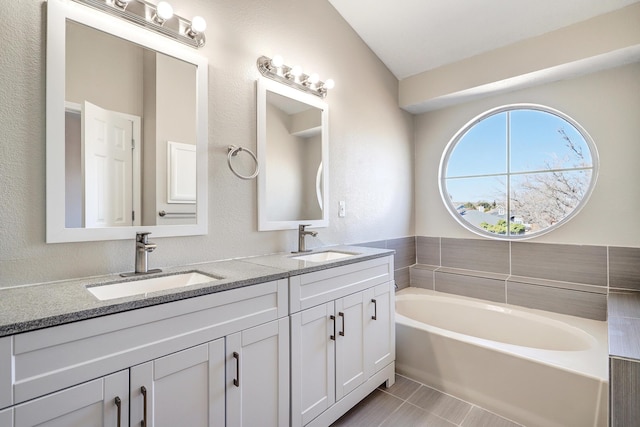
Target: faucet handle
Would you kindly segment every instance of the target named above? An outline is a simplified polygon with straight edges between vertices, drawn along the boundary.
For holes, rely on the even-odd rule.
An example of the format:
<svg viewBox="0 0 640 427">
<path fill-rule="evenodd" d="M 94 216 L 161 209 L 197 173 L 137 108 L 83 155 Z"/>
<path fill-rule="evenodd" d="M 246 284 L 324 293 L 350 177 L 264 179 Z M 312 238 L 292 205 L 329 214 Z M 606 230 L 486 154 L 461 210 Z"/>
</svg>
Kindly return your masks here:
<svg viewBox="0 0 640 427">
<path fill-rule="evenodd" d="M 299 227 L 299 231 L 305 231 L 305 227 L 312 225 L 310 224 L 300 224 Z"/>
<path fill-rule="evenodd" d="M 152 233 L 150 232 L 144 231 L 146 232 L 136 232 L 136 241 L 144 243 L 147 243 L 148 235 Z"/>
</svg>

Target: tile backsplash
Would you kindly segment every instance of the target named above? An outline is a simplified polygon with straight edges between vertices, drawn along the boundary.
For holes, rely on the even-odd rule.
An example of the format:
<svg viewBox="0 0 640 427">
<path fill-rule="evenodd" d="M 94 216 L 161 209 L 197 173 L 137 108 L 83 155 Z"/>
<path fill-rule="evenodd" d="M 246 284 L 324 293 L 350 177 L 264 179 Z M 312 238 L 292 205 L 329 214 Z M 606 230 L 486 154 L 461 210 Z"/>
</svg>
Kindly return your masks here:
<svg viewBox="0 0 640 427">
<path fill-rule="evenodd" d="M 611 288 L 640 291 L 640 248 L 609 247 L 609 285 Z"/>
<path fill-rule="evenodd" d="M 511 247 L 511 274 L 516 276 L 533 277 L 551 280 L 587 284 L 607 287 L 607 246 L 590 246 L 555 244 L 544 244 L 525 242 L 512 242 Z"/>
<path fill-rule="evenodd" d="M 509 242 L 501 241 L 443 238 L 441 240 L 441 265 L 447 267 L 508 274 L 509 272 Z"/>
<path fill-rule="evenodd" d="M 599 320 L 607 320 L 607 296 L 609 289 L 640 290 L 640 249 L 634 248 L 498 241 L 475 239 L 461 239 L 417 236 L 416 241 L 416 254 L 417 264 L 410 268 L 410 285 L 445 292 Z"/>
</svg>

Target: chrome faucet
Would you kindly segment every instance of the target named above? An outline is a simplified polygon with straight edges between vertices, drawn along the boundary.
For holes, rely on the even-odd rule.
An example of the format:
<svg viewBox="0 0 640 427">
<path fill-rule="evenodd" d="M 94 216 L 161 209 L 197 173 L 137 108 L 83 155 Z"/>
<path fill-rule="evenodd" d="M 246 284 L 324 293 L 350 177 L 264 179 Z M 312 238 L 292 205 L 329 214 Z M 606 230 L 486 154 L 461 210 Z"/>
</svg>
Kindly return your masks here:
<svg viewBox="0 0 640 427">
<path fill-rule="evenodd" d="M 317 236 L 318 233 L 314 231 L 309 231 L 305 230 L 305 227 L 309 226 L 311 224 L 300 224 L 298 230 L 298 249 L 297 253 L 305 252 L 309 252 L 311 251 L 306 249 L 305 238 L 306 235 Z"/>
<path fill-rule="evenodd" d="M 163 271 L 160 269 L 148 269 L 148 254 L 157 248 L 156 244 L 148 241 L 148 236 L 151 232 L 138 232 L 136 235 L 135 269 L 135 271 L 131 273 L 123 273 L 122 276 L 129 276 L 143 274 L 157 273 Z"/>
</svg>

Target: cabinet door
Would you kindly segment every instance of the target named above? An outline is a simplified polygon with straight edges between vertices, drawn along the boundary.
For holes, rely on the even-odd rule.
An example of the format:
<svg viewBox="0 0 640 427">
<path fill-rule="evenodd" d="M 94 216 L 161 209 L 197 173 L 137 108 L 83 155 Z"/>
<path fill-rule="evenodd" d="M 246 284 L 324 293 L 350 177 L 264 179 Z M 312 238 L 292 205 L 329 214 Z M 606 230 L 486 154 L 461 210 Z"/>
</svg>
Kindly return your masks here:
<svg viewBox="0 0 640 427">
<path fill-rule="evenodd" d="M 365 296 L 365 302 L 367 306 L 365 318 L 365 355 L 367 367 L 367 377 L 372 375 L 392 362 L 395 358 L 395 295 L 393 281 L 389 283 L 377 286 L 366 291 Z"/>
<path fill-rule="evenodd" d="M 365 308 L 364 292 L 358 292 L 335 301 L 336 320 L 338 331 L 336 339 L 336 402 L 363 383 L 367 377 L 365 370 L 365 338 L 364 334 Z"/>
<path fill-rule="evenodd" d="M 336 331 L 336 322 L 334 318 L 334 302 L 329 302 L 291 315 L 291 412 L 292 416 L 291 423 L 293 427 L 297 427 L 307 424 L 335 402 L 335 361 L 334 356 Z"/>
<path fill-rule="evenodd" d="M 131 407 L 131 427 L 173 427 L 177 426 L 204 427 L 223 426 L 225 422 L 225 404 L 224 339 L 219 339 L 212 342 L 187 349 L 131 368 L 131 387 L 130 391 Z"/>
<path fill-rule="evenodd" d="M 100 427 L 129 426 L 128 418 L 129 410 L 128 406 L 129 384 L 128 370 L 117 372 L 117 373 L 47 395 L 42 397 L 14 407 L 14 427 L 30 427 L 34 426 L 45 427 Z"/>
<path fill-rule="evenodd" d="M 284 318 L 226 336 L 226 381 L 227 427 L 289 427 L 289 318 Z"/>
</svg>

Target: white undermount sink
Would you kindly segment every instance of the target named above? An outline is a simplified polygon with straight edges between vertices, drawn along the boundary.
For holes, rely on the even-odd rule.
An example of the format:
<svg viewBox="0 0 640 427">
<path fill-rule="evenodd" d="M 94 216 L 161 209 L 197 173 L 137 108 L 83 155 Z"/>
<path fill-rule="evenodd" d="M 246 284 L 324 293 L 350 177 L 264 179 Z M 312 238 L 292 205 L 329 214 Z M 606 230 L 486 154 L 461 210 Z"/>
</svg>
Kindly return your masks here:
<svg viewBox="0 0 640 427">
<path fill-rule="evenodd" d="M 214 281 L 219 279 L 214 277 L 196 272 L 184 273 L 154 277 L 137 279 L 102 285 L 87 287 L 87 290 L 100 300 L 107 300 L 124 297 L 177 288 L 210 282 Z"/>
<path fill-rule="evenodd" d="M 333 251 L 324 251 L 322 252 L 318 252 L 302 255 L 294 256 L 290 258 L 303 261 L 316 262 L 322 262 L 336 260 L 353 256 L 358 254 Z"/>
</svg>

